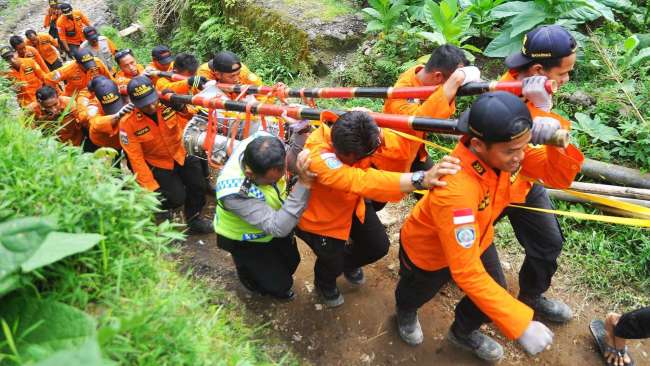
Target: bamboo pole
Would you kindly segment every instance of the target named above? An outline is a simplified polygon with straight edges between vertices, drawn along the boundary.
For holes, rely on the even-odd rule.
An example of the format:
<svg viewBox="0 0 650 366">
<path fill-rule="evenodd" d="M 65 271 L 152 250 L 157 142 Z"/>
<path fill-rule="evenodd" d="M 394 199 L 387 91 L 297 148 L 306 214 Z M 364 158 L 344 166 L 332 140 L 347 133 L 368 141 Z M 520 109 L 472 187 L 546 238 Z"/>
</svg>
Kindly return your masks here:
<svg viewBox="0 0 650 366">
<path fill-rule="evenodd" d="M 563 201 L 575 203 L 586 203 L 593 204 L 591 201 L 578 197 L 572 195 L 563 191 L 554 189 L 547 189 L 548 193 L 551 198 Z M 594 204 L 594 206 L 600 209 L 600 210 L 622 216 L 646 219 L 650 219 L 649 215 L 638 214 L 599 204 Z M 603 196 L 611 199 L 634 204 L 645 207 L 650 207 L 650 201 L 617 197 L 609 196 Z"/>
<path fill-rule="evenodd" d="M 642 173 L 638 170 L 598 161 L 590 159 L 585 159 L 581 171 L 582 174 L 588 177 L 613 183 L 628 186 L 646 189 L 650 189 L 650 174 Z"/>
<path fill-rule="evenodd" d="M 596 194 L 600 194 L 618 197 L 629 198 L 641 200 L 650 201 L 650 189 L 643 189 L 617 186 L 600 184 L 579 182 L 574 182 L 570 188 L 577 191 Z"/>
</svg>

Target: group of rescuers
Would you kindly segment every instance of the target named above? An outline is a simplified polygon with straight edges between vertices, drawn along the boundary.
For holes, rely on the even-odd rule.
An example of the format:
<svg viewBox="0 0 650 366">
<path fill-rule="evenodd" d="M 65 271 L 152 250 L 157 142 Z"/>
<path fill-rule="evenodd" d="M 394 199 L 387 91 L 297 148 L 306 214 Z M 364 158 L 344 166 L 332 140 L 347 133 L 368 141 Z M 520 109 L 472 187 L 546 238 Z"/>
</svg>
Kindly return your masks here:
<svg viewBox="0 0 650 366">
<path fill-rule="evenodd" d="M 85 14 L 52 0 L 45 22 L 51 34 L 26 31 L 27 41 L 16 35 L 0 51 L 1 57 L 10 64 L 5 76 L 14 81 L 20 105 L 34 116 L 35 124 L 58 121 L 58 139 L 91 152 L 101 146 L 123 150 L 140 186 L 159 193 L 163 210 L 184 207 L 189 231 L 197 233 L 217 232 L 217 246 L 231 253 L 240 282 L 250 291 L 280 299 L 293 300 L 293 275 L 300 261 L 295 235 L 315 252 L 314 283 L 322 303 L 333 308 L 345 303 L 336 281 L 340 275 L 358 287 L 365 282 L 363 267 L 388 255 L 390 241 L 376 213 L 388 202 L 398 201 L 411 192 L 425 190 L 401 228 L 399 253 L 400 271 L 395 293 L 397 323 L 400 337 L 411 346 L 424 342 L 417 311 L 452 279 L 466 295 L 458 304 L 447 339 L 484 360 L 497 361 L 503 357 L 503 347 L 479 328 L 490 321 L 509 339 L 517 340 L 529 354 L 538 354 L 551 344 L 554 334 L 540 320 L 558 323 L 570 322 L 573 312 L 564 302 L 543 296 L 550 287 L 564 239 L 555 215 L 511 207 L 511 202 L 549 210 L 553 206 L 543 185 L 567 189 L 579 171 L 584 157 L 573 144 L 565 148 L 542 144 L 559 129 L 570 129 L 570 122 L 552 111 L 552 98 L 544 87 L 548 79 L 565 85 L 576 61 L 576 41 L 565 29 L 558 25 L 539 26 L 527 34 L 521 51 L 504 60 L 508 70 L 500 80 L 523 80 L 523 98 L 504 92 L 483 93 L 459 118 L 468 124 L 470 133 L 462 137 L 451 154 L 434 165 L 421 142 L 425 133 L 407 130 L 415 139 L 378 127 L 367 110 L 352 110 L 315 129 L 303 121 L 288 120 L 296 127 L 290 144 L 263 130 L 256 131 L 237 145 L 219 174 L 216 187 L 217 208 L 213 223 L 201 215 L 207 190 L 203 161 L 186 153 L 181 140 L 182 132 L 195 110 L 161 100 L 158 93 L 197 94 L 210 80 L 233 84 L 262 85 L 261 80 L 232 53 L 223 50 L 202 66 L 191 53 L 173 54 L 165 45 L 152 49 L 152 62 L 144 68 L 129 49 L 117 51 L 113 43 L 91 26 Z M 447 119 L 456 113 L 455 96 L 460 86 L 480 79 L 480 70 L 470 65 L 463 51 L 449 44 L 436 48 L 426 64 L 412 67 L 401 75 L 394 87 L 438 86 L 426 100 L 386 99 L 383 113 Z M 494 224 L 507 215 L 526 256 L 519 273 L 519 296 L 510 295 L 494 242 Z M 168 71 L 188 77 L 180 81 L 170 81 Z M 63 65 L 60 52 L 73 58 Z"/>
</svg>

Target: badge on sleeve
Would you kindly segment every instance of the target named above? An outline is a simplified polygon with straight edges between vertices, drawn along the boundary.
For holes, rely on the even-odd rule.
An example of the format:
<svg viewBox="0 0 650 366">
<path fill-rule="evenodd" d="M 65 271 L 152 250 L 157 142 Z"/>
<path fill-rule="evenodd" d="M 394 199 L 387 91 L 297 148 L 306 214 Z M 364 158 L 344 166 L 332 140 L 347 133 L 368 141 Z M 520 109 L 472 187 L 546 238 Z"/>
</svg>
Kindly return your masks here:
<svg viewBox="0 0 650 366">
<path fill-rule="evenodd" d="M 123 145 L 128 145 L 129 142 L 127 133 L 124 131 L 120 130 L 119 132 L 119 136 L 120 140 Z"/>
<path fill-rule="evenodd" d="M 475 241 L 476 237 L 476 233 L 473 225 L 466 225 L 455 228 L 455 237 L 458 244 L 462 247 L 466 249 L 471 248 Z"/>
<path fill-rule="evenodd" d="M 343 165 L 341 161 L 338 159 L 334 153 L 321 153 L 320 155 L 323 160 L 329 168 L 334 170 L 339 168 Z"/>
<path fill-rule="evenodd" d="M 453 224 L 456 225 L 462 225 L 472 223 L 475 221 L 475 217 L 474 217 L 472 209 L 468 208 L 465 208 L 461 209 L 457 209 L 453 210 Z"/>
</svg>

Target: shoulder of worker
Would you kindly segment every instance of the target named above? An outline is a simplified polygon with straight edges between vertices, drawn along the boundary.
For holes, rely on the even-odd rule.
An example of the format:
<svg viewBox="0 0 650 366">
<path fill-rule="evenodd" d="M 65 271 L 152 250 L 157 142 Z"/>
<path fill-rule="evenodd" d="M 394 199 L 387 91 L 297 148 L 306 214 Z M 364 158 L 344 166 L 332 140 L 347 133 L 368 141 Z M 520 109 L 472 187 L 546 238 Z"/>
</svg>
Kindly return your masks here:
<svg viewBox="0 0 650 366">
<path fill-rule="evenodd" d="M 422 64 L 418 64 L 408 69 L 401 74 L 394 86 L 395 87 L 404 87 L 417 86 L 421 86 L 421 84 L 415 75 L 425 66 Z"/>
<path fill-rule="evenodd" d="M 466 147 L 460 142 L 450 154 L 460 159 L 461 170 L 455 174 L 442 177 L 441 180 L 447 182 L 446 186 L 434 189 L 435 195 L 444 201 L 452 203 L 460 197 L 464 196 L 472 198 L 472 200 L 480 200 L 482 196 L 483 187 L 489 185 L 488 178 L 493 174 L 489 169 L 486 164 L 479 159 Z"/>
<path fill-rule="evenodd" d="M 501 77 L 499 80 L 500 81 L 516 81 L 517 79 L 517 72 L 513 70 L 507 70 Z"/>
</svg>

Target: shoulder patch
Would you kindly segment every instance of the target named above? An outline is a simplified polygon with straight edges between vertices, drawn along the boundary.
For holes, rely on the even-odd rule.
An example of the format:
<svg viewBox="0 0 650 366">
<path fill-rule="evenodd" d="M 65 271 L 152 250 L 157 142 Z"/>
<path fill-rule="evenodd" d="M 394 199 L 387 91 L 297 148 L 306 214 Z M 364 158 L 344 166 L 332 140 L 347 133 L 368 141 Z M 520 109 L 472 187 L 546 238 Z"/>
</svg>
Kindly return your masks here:
<svg viewBox="0 0 650 366">
<path fill-rule="evenodd" d="M 129 143 L 128 136 L 126 132 L 122 130 L 119 131 L 119 136 L 120 142 L 124 145 L 128 145 Z"/>
<path fill-rule="evenodd" d="M 170 107 L 165 107 L 161 112 L 161 116 L 162 116 L 164 120 L 168 120 L 176 114 L 176 112 Z"/>
<path fill-rule="evenodd" d="M 472 167 L 478 174 L 482 176 L 486 171 L 486 170 L 481 163 L 477 160 L 472 163 Z"/>
<path fill-rule="evenodd" d="M 476 239 L 476 233 L 473 225 L 464 225 L 455 229 L 455 237 L 458 244 L 463 248 L 468 249 L 472 247 Z"/>
<path fill-rule="evenodd" d="M 490 196 L 489 192 L 487 192 L 479 204 L 478 209 L 478 211 L 482 211 L 489 207 L 490 203 Z"/>
<path fill-rule="evenodd" d="M 137 136 L 141 136 L 149 132 L 150 130 L 149 126 L 147 126 L 139 130 L 135 131 L 134 135 L 135 134 Z"/>
<path fill-rule="evenodd" d="M 457 209 L 453 210 L 453 224 L 456 225 L 462 225 L 472 223 L 476 220 L 475 219 L 473 212 L 471 208 L 463 208 L 461 209 Z"/>
<path fill-rule="evenodd" d="M 343 164 L 336 156 L 334 153 L 328 153 L 330 152 L 326 153 L 321 153 L 320 156 L 326 164 L 330 169 L 336 169 L 340 168 Z"/>
</svg>

